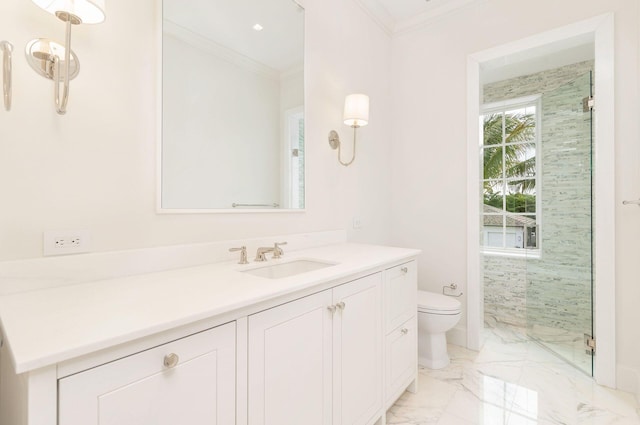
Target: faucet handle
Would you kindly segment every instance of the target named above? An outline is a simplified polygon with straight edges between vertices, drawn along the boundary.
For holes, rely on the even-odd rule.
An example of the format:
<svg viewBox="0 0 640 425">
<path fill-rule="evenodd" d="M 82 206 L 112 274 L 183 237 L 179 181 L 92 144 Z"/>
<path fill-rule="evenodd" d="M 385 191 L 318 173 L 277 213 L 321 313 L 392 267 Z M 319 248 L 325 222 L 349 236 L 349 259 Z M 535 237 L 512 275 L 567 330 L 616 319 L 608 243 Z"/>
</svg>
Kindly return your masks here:
<svg viewBox="0 0 640 425">
<path fill-rule="evenodd" d="M 284 255 L 284 253 L 282 249 L 279 247 L 282 245 L 287 245 L 287 244 L 286 240 L 285 242 L 278 242 L 274 243 L 274 251 L 273 256 L 272 258 L 276 259 L 281 258 L 282 255 Z"/>
<path fill-rule="evenodd" d="M 235 252 L 240 251 L 240 260 L 237 264 L 247 264 L 249 263 L 247 259 L 247 253 L 246 246 L 241 246 L 243 247 L 234 248 L 230 248 L 229 251 L 231 252 Z"/>
</svg>

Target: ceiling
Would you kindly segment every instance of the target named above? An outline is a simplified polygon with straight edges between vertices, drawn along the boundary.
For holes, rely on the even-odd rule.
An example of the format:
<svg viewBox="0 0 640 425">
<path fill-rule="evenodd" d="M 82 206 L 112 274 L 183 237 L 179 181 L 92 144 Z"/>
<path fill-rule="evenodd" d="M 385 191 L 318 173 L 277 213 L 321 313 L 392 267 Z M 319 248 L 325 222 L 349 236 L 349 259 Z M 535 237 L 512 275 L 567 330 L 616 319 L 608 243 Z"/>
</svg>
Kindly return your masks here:
<svg viewBox="0 0 640 425">
<path fill-rule="evenodd" d="M 304 11 L 294 0 L 280 0 L 267 2 L 259 0 L 163 0 L 163 19 L 186 30 L 227 49 L 279 72 L 290 70 L 300 65 L 303 60 Z M 260 24 L 264 29 L 258 32 L 252 28 L 256 24 Z"/>
<path fill-rule="evenodd" d="M 390 33 L 399 32 L 421 24 L 431 19 L 467 5 L 478 0 L 356 0 L 368 11 L 370 15 Z"/>
<path fill-rule="evenodd" d="M 452 0 L 377 0 L 389 13 L 396 21 L 402 21 L 411 18 L 429 11 L 433 11 L 440 8 L 449 3 L 453 3 Z"/>
</svg>

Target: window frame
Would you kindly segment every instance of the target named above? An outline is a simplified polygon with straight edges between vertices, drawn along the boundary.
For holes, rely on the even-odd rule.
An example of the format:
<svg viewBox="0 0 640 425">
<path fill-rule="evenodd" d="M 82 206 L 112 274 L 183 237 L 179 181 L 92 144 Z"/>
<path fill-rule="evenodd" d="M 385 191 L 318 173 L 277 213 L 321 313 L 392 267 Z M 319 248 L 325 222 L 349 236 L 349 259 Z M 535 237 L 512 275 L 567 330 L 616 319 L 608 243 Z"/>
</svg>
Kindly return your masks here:
<svg viewBox="0 0 640 425">
<path fill-rule="evenodd" d="M 481 173 L 480 179 L 481 187 L 484 188 L 485 181 L 495 179 L 486 179 L 483 172 L 484 166 L 483 160 L 485 147 L 484 142 L 484 117 L 489 114 L 496 113 L 505 113 L 510 110 L 530 106 L 535 106 L 535 133 L 534 137 L 536 164 L 535 168 L 536 210 L 535 214 L 537 226 L 536 232 L 537 244 L 536 248 L 526 248 L 491 247 L 484 245 L 485 241 L 484 218 L 487 214 L 484 213 L 484 207 L 481 208 L 482 224 L 482 232 L 481 253 L 489 255 L 516 257 L 540 258 L 542 254 L 542 244 L 541 231 L 543 224 L 541 204 L 542 196 L 541 178 L 542 164 L 541 150 L 542 134 L 542 94 L 536 94 L 494 102 L 480 105 L 480 114 L 479 118 L 480 134 L 479 144 L 481 163 L 480 169 Z M 505 145 L 504 130 L 503 126 L 503 137 L 500 145 L 490 145 L 502 148 L 503 168 L 505 159 L 504 152 Z M 507 230 L 506 223 L 503 217 L 502 235 L 504 244 L 506 240 Z M 481 205 L 484 206 L 484 189 L 481 194 Z M 507 177 L 502 177 L 502 183 L 507 184 Z M 526 245 L 526 233 L 525 231 L 523 244 Z M 513 213 L 517 215 L 527 216 L 527 214 Z M 501 213 L 501 217 L 507 216 Z"/>
</svg>

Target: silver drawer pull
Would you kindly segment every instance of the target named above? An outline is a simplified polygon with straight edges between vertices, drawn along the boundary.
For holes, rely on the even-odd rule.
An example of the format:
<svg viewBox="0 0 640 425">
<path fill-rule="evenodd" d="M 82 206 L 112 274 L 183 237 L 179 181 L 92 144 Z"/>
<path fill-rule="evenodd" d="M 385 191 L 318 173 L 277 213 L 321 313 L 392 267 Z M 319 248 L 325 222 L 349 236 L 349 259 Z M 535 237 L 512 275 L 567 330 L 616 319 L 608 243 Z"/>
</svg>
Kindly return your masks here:
<svg viewBox="0 0 640 425">
<path fill-rule="evenodd" d="M 403 328 L 402 330 L 401 328 L 401 333 L 404 335 L 408 334 L 408 330 L 407 328 Z"/>
<path fill-rule="evenodd" d="M 167 355 L 164 358 L 164 366 L 168 368 L 172 368 L 176 366 L 179 361 L 179 357 L 176 353 L 172 353 Z"/>
<path fill-rule="evenodd" d="M 344 310 L 346 305 L 345 304 L 345 303 L 341 301 L 336 304 L 337 309 L 342 310 Z"/>
<path fill-rule="evenodd" d="M 407 267 L 403 267 L 402 266 L 401 271 L 406 274 L 407 272 L 408 274 L 408 269 Z"/>
</svg>

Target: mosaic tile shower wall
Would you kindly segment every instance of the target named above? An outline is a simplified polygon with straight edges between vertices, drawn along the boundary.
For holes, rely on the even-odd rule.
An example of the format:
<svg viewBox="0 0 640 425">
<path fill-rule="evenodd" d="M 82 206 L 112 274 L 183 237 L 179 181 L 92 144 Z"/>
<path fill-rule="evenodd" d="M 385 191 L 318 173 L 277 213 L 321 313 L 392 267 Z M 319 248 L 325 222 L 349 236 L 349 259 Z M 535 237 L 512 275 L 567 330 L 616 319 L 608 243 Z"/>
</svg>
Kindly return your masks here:
<svg viewBox="0 0 640 425">
<path fill-rule="evenodd" d="M 589 92 L 589 71 L 594 70 L 592 60 L 509 80 L 484 85 L 484 102 L 488 103 L 535 94 L 542 94 L 541 141 L 541 178 L 538 190 L 541 197 L 541 221 L 540 242 L 542 253 L 540 259 L 530 259 L 484 255 L 484 286 L 485 320 L 532 328 L 538 327 L 566 330 L 576 333 L 591 331 L 584 324 L 590 324 L 591 306 L 591 206 L 590 155 L 591 151 L 589 113 L 583 112 L 582 100 Z"/>
</svg>

